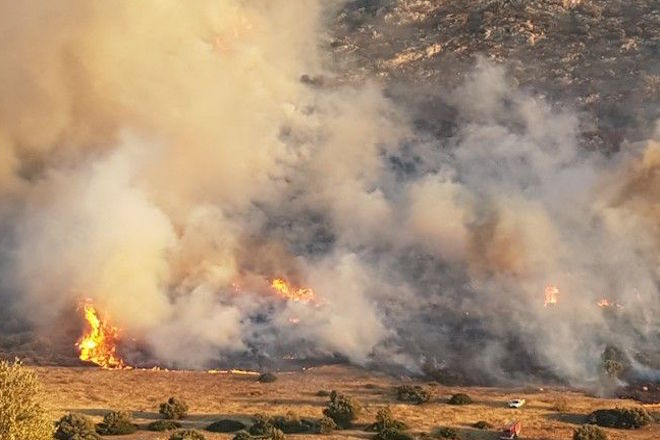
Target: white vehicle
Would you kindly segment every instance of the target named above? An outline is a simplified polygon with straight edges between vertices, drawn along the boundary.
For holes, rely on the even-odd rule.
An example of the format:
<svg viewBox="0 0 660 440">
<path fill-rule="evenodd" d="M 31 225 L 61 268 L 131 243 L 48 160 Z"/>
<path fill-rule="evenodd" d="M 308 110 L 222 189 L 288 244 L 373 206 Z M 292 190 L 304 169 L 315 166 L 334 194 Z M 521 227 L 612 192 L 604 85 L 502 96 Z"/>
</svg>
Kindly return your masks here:
<svg viewBox="0 0 660 440">
<path fill-rule="evenodd" d="M 519 408 L 523 406 L 526 402 L 526 400 L 524 399 L 514 399 L 507 402 L 508 407 L 513 408 Z"/>
</svg>

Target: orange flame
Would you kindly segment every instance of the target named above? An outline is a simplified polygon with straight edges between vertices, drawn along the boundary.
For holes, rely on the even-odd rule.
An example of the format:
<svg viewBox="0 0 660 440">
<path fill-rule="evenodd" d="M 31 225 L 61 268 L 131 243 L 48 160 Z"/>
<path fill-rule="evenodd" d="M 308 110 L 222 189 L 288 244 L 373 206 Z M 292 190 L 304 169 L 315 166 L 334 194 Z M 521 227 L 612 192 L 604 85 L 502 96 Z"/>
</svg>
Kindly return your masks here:
<svg viewBox="0 0 660 440">
<path fill-rule="evenodd" d="M 281 278 L 276 278 L 271 283 L 271 287 L 274 291 L 277 294 L 283 298 L 297 302 L 309 303 L 315 300 L 315 294 L 313 290 L 309 288 L 294 288 L 285 280 Z"/>
<path fill-rule="evenodd" d="M 95 307 L 90 303 L 85 303 L 83 307 L 84 317 L 88 326 L 87 330 L 76 344 L 80 352 L 79 358 L 84 361 L 92 362 L 104 368 L 112 369 L 126 367 L 123 361 L 116 353 L 116 348 L 119 337 L 119 330 L 105 322 L 102 321 Z"/>
<path fill-rule="evenodd" d="M 616 302 L 612 302 L 605 298 L 601 298 L 597 303 L 598 306 L 602 308 L 616 307 L 617 308 L 623 308 L 624 306 Z"/>
<path fill-rule="evenodd" d="M 558 298 L 559 290 L 557 286 L 553 285 L 549 285 L 545 287 L 544 298 L 544 307 L 548 307 L 550 305 L 556 305 L 558 302 Z"/>
</svg>

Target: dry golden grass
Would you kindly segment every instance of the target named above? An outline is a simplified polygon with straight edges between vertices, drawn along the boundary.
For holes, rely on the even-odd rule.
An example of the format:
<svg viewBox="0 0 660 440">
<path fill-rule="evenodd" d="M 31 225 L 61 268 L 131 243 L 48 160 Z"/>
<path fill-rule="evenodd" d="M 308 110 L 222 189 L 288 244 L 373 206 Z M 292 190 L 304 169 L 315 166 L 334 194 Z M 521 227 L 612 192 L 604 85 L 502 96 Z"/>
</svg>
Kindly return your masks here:
<svg viewBox="0 0 660 440">
<path fill-rule="evenodd" d="M 289 373 L 279 373 L 278 381 L 268 384 L 257 383 L 255 376 L 228 374 L 210 374 L 205 372 L 132 370 L 110 371 L 91 368 L 73 368 L 45 367 L 36 369 L 48 392 L 48 404 L 54 419 L 71 410 L 90 415 L 99 421 L 106 410 L 117 409 L 133 411 L 139 424 L 144 425 L 159 417 L 157 410 L 159 403 L 174 395 L 183 399 L 190 405 L 190 415 L 183 424 L 201 429 L 214 420 L 226 417 L 246 419 L 256 413 L 283 414 L 291 410 L 302 416 L 319 418 L 327 398 L 315 396 L 319 390 L 336 390 L 358 398 L 366 407 L 358 423 L 372 422 L 378 409 L 386 404 L 390 406 L 396 418 L 404 421 L 416 432 L 431 432 L 441 426 L 452 426 L 461 430 L 463 440 L 489 440 L 498 438 L 496 433 L 478 431 L 470 427 L 475 421 L 484 420 L 498 427 L 511 420 L 518 419 L 523 422 L 523 438 L 541 440 L 570 439 L 574 428 L 583 416 L 595 409 L 619 406 L 636 406 L 636 401 L 593 398 L 575 391 L 557 390 L 474 388 L 432 386 L 434 397 L 429 403 L 418 406 L 398 403 L 392 388 L 402 382 L 388 376 L 345 367 L 330 366 Z M 611 440 L 660 440 L 660 425 L 636 431 L 607 430 Z M 474 404 L 465 406 L 446 405 L 445 400 L 455 392 L 465 392 L 475 400 Z M 323 437 L 327 439 L 368 438 L 372 435 L 355 429 Z M 167 439 L 166 434 L 140 431 L 134 435 L 121 437 L 126 440 Z M 505 402 L 514 397 L 526 398 L 529 404 L 520 409 L 507 409 Z M 562 397 L 567 403 L 566 412 L 558 413 L 555 408 Z M 207 433 L 207 439 L 228 439 L 231 435 Z M 660 405 L 645 405 L 650 412 L 660 410 Z M 290 437 L 302 440 L 318 436 L 297 435 Z"/>
</svg>

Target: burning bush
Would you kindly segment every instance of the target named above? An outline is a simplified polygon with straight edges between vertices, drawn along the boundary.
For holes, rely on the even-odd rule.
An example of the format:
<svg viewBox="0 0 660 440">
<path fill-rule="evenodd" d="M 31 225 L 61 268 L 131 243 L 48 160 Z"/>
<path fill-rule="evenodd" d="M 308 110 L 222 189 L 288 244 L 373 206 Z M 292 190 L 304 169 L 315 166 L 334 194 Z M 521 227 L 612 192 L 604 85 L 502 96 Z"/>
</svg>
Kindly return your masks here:
<svg viewBox="0 0 660 440">
<path fill-rule="evenodd" d="M 596 426 L 592 425 L 582 425 L 574 430 L 573 436 L 573 440 L 607 440 L 607 434 L 603 430 Z"/>
<path fill-rule="evenodd" d="M 180 430 L 173 433 L 169 438 L 169 440 L 205 440 L 205 436 L 201 432 L 194 430 Z"/>
<path fill-rule="evenodd" d="M 388 428 L 379 432 L 374 436 L 374 440 L 414 440 L 414 437 L 406 433 L 400 431 L 394 428 Z"/>
<path fill-rule="evenodd" d="M 270 383 L 275 382 L 278 378 L 276 375 L 270 372 L 267 372 L 260 375 L 257 380 L 261 383 Z"/>
<path fill-rule="evenodd" d="M 323 411 L 324 415 L 333 419 L 338 426 L 342 428 L 348 428 L 351 424 L 359 415 L 361 411 L 361 408 L 358 402 L 349 397 L 339 394 L 333 390 L 330 394 L 330 400 L 327 406 Z"/>
<path fill-rule="evenodd" d="M 94 422 L 88 417 L 81 414 L 71 413 L 64 416 L 56 423 L 56 431 L 54 437 L 58 440 L 100 440 L 101 438 L 96 432 Z"/>
<path fill-rule="evenodd" d="M 181 423 L 171 420 L 158 420 L 151 423 L 146 428 L 151 431 L 167 431 L 174 430 L 178 429 L 182 427 Z"/>
<path fill-rule="evenodd" d="M 592 412 L 588 417 L 588 423 L 606 427 L 625 429 L 637 429 L 653 422 L 652 418 L 644 408 L 639 407 L 637 408 L 625 408 L 603 409 Z"/>
<path fill-rule="evenodd" d="M 447 439 L 458 440 L 460 439 L 458 433 L 458 432 L 455 428 L 447 427 L 440 427 L 435 433 L 436 436 L 443 439 Z"/>
<path fill-rule="evenodd" d="M 130 412 L 122 411 L 112 411 L 105 414 L 103 421 L 97 427 L 97 433 L 104 435 L 125 435 L 134 433 L 137 429 L 137 426 L 132 421 L 132 416 Z"/>
<path fill-rule="evenodd" d="M 244 430 L 246 427 L 246 425 L 240 421 L 228 419 L 225 419 L 214 422 L 205 428 L 210 432 L 225 433 L 229 433 Z"/>
<path fill-rule="evenodd" d="M 40 403 L 42 399 L 42 391 L 36 375 L 30 370 L 25 368 L 17 361 L 12 363 L 0 361 L 0 412 L 0 438 L 27 438 L 35 440 L 44 440 L 52 438 L 52 424 Z"/>
<path fill-rule="evenodd" d="M 451 396 L 447 403 L 453 405 L 465 405 L 473 403 L 473 402 L 470 396 L 466 394 L 462 393 L 458 393 Z"/>
<path fill-rule="evenodd" d="M 408 429 L 408 426 L 403 422 L 396 420 L 393 416 L 390 407 L 385 407 L 378 410 L 376 417 L 376 422 L 369 426 L 368 429 L 370 431 L 381 432 L 387 430 L 387 429 L 404 430 Z"/>
<path fill-rule="evenodd" d="M 430 393 L 419 386 L 402 385 L 396 388 L 397 394 L 397 398 L 399 401 L 410 402 L 417 404 L 420 404 L 429 401 L 430 397 Z"/>
<path fill-rule="evenodd" d="M 180 419 L 184 418 L 187 414 L 188 409 L 188 405 L 184 402 L 174 397 L 170 397 L 167 402 L 161 404 L 159 409 L 159 413 L 163 415 L 164 418 L 169 419 Z"/>
<path fill-rule="evenodd" d="M 329 417 L 325 416 L 318 421 L 317 427 L 317 432 L 323 434 L 330 433 L 338 429 L 338 427 L 334 420 Z"/>
<path fill-rule="evenodd" d="M 493 428 L 494 426 L 491 424 L 487 422 L 482 420 L 477 422 L 472 425 L 473 427 L 482 430 L 488 430 Z"/>
</svg>

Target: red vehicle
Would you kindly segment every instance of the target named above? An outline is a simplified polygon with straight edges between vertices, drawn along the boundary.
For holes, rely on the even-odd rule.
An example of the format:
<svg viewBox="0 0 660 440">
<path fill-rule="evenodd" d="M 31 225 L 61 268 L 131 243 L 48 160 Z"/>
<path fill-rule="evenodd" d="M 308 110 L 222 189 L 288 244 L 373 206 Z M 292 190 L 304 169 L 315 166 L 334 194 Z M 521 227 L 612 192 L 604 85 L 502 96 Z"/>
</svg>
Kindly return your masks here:
<svg viewBox="0 0 660 440">
<path fill-rule="evenodd" d="M 520 421 L 515 421 L 507 425 L 502 428 L 500 436 L 500 440 L 513 440 L 518 438 L 520 434 L 522 429 L 522 425 Z"/>
</svg>

